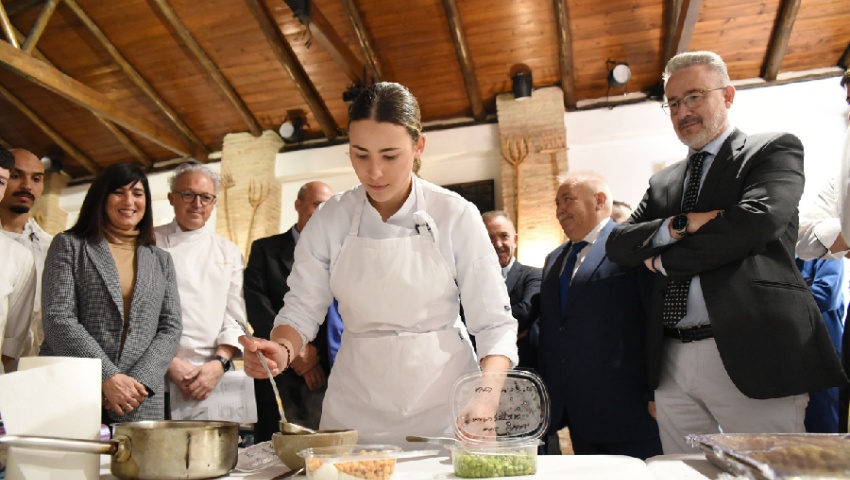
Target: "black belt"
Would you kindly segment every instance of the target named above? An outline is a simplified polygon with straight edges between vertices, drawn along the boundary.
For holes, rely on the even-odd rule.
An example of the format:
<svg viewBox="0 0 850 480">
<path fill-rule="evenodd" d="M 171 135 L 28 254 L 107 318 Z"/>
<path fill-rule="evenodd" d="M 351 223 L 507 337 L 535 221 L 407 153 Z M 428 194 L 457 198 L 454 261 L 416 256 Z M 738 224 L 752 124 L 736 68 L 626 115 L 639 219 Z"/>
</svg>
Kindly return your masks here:
<svg viewBox="0 0 850 480">
<path fill-rule="evenodd" d="M 664 335 L 665 337 L 677 339 L 684 343 L 688 343 L 714 337 L 713 330 L 711 325 L 703 325 L 692 327 L 679 329 L 665 326 L 663 328 Z"/>
</svg>

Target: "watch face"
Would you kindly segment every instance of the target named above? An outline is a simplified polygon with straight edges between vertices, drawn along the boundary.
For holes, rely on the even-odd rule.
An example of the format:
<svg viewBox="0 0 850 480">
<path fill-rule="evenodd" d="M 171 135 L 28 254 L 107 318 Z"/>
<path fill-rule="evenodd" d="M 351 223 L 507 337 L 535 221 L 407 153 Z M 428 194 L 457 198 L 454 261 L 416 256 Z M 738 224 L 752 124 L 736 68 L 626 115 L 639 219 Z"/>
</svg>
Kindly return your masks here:
<svg viewBox="0 0 850 480">
<path fill-rule="evenodd" d="M 681 214 L 675 216 L 672 221 L 672 226 L 674 231 L 680 232 L 684 231 L 687 227 L 688 223 L 688 219 L 686 215 Z"/>
</svg>

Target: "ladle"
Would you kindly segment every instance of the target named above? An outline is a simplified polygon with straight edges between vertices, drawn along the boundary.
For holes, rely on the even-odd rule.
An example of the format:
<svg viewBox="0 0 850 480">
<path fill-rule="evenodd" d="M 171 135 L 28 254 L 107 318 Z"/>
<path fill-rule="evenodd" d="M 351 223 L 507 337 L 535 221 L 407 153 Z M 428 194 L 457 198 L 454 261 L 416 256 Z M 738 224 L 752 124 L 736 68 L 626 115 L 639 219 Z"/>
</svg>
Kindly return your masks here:
<svg viewBox="0 0 850 480">
<path fill-rule="evenodd" d="M 269 378 L 275 395 L 280 417 L 279 427 L 282 433 L 287 434 L 293 434 L 300 435 L 317 433 L 315 430 L 295 424 L 287 422 L 284 412 L 279 391 L 273 376 L 267 364 L 265 357 L 261 351 L 257 349 L 256 353 Z M 248 339 L 253 340 L 255 339 L 243 321 L 236 320 L 240 326 Z"/>
</svg>

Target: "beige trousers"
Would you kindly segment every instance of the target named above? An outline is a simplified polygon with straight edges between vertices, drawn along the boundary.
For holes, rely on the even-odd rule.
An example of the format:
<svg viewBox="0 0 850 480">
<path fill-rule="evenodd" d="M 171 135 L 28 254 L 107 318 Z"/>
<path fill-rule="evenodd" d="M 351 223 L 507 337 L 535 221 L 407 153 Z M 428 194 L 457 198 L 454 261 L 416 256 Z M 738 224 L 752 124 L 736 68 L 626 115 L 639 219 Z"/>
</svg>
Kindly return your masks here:
<svg viewBox="0 0 850 480">
<path fill-rule="evenodd" d="M 805 432 L 804 417 L 808 399 L 808 394 L 760 400 L 747 397 L 738 390 L 729 377 L 721 360 L 715 340 L 712 338 L 686 344 L 674 339 L 665 339 L 660 383 L 655 395 L 658 425 L 664 454 L 698 453 L 697 449 L 689 446 L 685 438 L 689 434 L 728 433 L 792 433 Z"/>
</svg>

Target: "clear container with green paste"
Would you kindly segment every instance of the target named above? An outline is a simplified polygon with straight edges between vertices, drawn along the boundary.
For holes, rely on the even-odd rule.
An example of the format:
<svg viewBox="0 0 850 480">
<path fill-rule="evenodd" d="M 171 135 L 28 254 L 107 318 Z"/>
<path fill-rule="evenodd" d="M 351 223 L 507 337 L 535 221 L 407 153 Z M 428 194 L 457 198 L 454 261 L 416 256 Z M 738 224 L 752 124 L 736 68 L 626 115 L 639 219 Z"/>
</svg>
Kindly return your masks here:
<svg viewBox="0 0 850 480">
<path fill-rule="evenodd" d="M 550 404 L 548 393 L 540 377 L 531 371 L 513 370 L 506 373 L 494 373 L 474 372 L 460 378 L 455 384 L 452 394 L 452 408 L 455 436 L 460 442 L 450 448 L 455 475 L 461 478 L 494 478 L 536 474 L 537 468 L 537 451 L 542 437 L 549 426 Z"/>
</svg>

